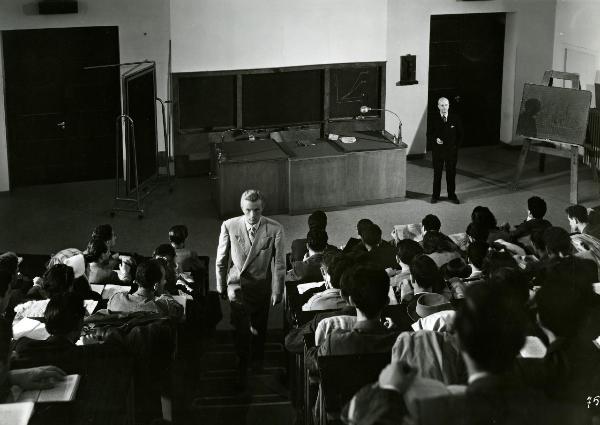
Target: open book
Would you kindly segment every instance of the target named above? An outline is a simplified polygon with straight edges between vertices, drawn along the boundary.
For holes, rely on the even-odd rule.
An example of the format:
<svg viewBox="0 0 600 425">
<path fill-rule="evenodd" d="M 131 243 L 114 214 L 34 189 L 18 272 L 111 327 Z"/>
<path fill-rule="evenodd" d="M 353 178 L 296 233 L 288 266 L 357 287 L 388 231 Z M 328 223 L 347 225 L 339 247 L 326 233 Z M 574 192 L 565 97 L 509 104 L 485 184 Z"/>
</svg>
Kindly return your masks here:
<svg viewBox="0 0 600 425">
<path fill-rule="evenodd" d="M 18 403 L 12 403 L 0 404 L 0 425 L 27 425 L 35 407 L 33 402 L 20 402 Z"/>
<path fill-rule="evenodd" d="M 101 294 L 102 298 L 107 300 L 111 298 L 115 293 L 122 292 L 128 292 L 132 289 L 130 286 L 109 284 L 104 285 L 98 284 L 90 284 L 92 290 L 97 293 Z"/>
<path fill-rule="evenodd" d="M 79 375 L 67 375 L 63 381 L 57 381 L 54 387 L 49 389 L 23 391 L 17 401 L 29 401 L 41 403 L 48 402 L 67 402 L 73 400 L 77 391 L 81 376 Z"/>
</svg>

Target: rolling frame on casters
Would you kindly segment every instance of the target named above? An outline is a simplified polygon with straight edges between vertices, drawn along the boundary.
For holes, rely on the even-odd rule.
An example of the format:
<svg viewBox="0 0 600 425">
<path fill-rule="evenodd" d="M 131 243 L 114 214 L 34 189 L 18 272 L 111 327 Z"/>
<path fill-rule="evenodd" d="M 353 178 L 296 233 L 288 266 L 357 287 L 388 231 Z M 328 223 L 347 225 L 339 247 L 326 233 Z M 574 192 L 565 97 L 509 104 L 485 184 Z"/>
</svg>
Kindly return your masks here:
<svg viewBox="0 0 600 425">
<path fill-rule="evenodd" d="M 170 100 L 165 101 L 158 97 L 154 99 L 161 104 L 161 108 L 163 128 L 165 144 L 166 164 L 165 163 L 166 174 L 161 175 L 159 171 L 158 156 L 158 145 L 156 149 L 157 164 L 156 167 L 156 175 L 155 179 L 142 187 L 139 186 L 137 161 L 134 161 L 134 172 L 133 176 L 135 185 L 135 189 L 130 191 L 126 184 L 125 198 L 121 196 L 120 180 L 119 151 L 123 147 L 121 143 L 120 135 L 125 142 L 125 152 L 126 154 L 124 176 L 130 176 L 131 161 L 129 157 L 130 151 L 136 159 L 137 153 L 135 142 L 135 125 L 132 118 L 124 114 L 117 117 L 116 122 L 116 152 L 115 193 L 113 206 L 109 216 L 114 217 L 116 211 L 137 212 L 140 219 L 144 217 L 144 210 L 141 202 L 156 188 L 158 184 L 167 183 L 170 194 L 173 190 L 172 183 L 172 175 L 170 167 L 171 158 L 170 147 L 170 132 L 167 125 L 171 121 L 167 119 L 167 114 L 165 106 Z M 153 67 L 156 65 L 154 61 L 143 60 L 145 61 L 87 67 L 84 69 L 91 69 L 111 67 L 133 66 L 134 67 L 127 71 L 121 76 L 122 79 L 135 71 L 141 66 L 149 64 Z M 118 202 L 124 202 L 135 203 L 135 208 L 116 207 Z M 146 192 L 140 196 L 140 190 Z M 135 198 L 130 195 L 135 192 Z M 164 183 L 161 178 L 165 179 Z"/>
<path fill-rule="evenodd" d="M 537 152 L 540 154 L 539 163 L 539 171 L 543 173 L 545 166 L 545 154 L 563 157 L 570 158 L 570 201 L 573 205 L 578 203 L 578 165 L 579 155 L 578 151 L 580 145 L 535 138 L 525 138 L 518 162 L 517 169 L 512 185 L 512 190 L 517 190 L 519 181 L 524 168 L 528 152 Z M 551 86 L 554 78 L 572 81 L 572 87 L 580 89 L 579 74 L 548 70 L 544 74 L 541 84 Z M 546 145 L 533 145 L 533 141 L 540 141 Z M 569 149 L 564 149 L 569 146 Z"/>
</svg>

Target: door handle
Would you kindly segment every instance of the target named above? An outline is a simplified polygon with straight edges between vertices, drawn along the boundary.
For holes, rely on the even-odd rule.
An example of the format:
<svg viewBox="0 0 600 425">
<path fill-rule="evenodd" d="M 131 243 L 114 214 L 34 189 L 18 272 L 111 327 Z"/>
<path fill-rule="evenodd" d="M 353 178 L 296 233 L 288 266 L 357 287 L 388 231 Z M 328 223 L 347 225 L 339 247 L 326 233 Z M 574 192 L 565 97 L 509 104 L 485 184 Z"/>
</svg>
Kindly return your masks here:
<svg viewBox="0 0 600 425">
<path fill-rule="evenodd" d="M 58 123 L 57 122 L 57 127 L 58 127 L 63 130 L 65 129 L 65 121 L 63 121 Z"/>
</svg>

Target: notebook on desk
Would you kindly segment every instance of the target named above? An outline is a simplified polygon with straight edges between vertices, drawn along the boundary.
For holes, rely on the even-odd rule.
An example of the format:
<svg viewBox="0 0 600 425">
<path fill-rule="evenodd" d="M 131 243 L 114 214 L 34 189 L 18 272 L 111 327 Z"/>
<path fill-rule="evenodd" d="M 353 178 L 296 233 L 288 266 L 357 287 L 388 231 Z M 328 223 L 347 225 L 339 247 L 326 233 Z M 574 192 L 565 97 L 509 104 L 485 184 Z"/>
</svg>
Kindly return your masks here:
<svg viewBox="0 0 600 425">
<path fill-rule="evenodd" d="M 67 375 L 63 381 L 57 381 L 54 387 L 49 389 L 23 391 L 20 395 L 17 401 L 28 401 L 40 403 L 55 402 L 68 402 L 73 400 L 77 391 L 81 377 L 81 375 L 75 374 L 73 375 Z"/>
<path fill-rule="evenodd" d="M 0 425 L 27 425 L 32 415 L 34 408 L 34 402 L 19 402 L 17 403 L 8 403 L 0 404 Z"/>
</svg>

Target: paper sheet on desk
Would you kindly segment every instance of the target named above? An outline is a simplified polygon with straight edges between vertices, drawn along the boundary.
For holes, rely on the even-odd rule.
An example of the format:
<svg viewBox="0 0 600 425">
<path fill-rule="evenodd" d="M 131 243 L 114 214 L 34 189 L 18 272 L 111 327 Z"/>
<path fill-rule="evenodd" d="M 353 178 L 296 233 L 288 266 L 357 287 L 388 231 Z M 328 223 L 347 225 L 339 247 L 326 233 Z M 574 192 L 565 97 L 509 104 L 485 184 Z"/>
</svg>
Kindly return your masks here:
<svg viewBox="0 0 600 425">
<path fill-rule="evenodd" d="M 33 319 L 28 318 L 24 318 L 17 322 L 13 327 L 13 338 L 16 340 L 20 338 L 25 336 L 32 339 L 39 340 L 44 340 L 51 335 L 46 331 L 45 324 Z"/>
<path fill-rule="evenodd" d="M 538 337 L 532 336 L 527 336 L 524 346 L 520 349 L 520 356 L 524 358 L 541 358 L 545 357 L 547 350 L 546 346 L 542 342 Z"/>
<path fill-rule="evenodd" d="M 297 285 L 297 290 L 299 294 L 302 294 L 309 290 L 313 288 L 316 288 L 321 286 L 324 285 L 324 282 L 308 282 L 310 283 L 305 283 Z"/>
</svg>

